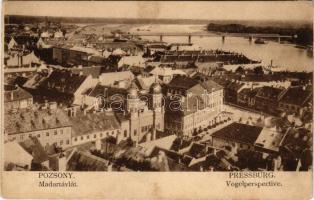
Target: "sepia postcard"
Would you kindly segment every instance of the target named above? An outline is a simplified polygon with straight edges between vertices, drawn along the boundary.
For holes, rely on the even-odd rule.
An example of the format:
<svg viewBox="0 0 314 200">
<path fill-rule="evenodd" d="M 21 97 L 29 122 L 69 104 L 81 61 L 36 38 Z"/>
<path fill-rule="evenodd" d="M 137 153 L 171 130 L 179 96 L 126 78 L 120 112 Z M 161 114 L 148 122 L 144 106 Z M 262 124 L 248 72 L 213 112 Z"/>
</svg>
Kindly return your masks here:
<svg viewBox="0 0 314 200">
<path fill-rule="evenodd" d="M 5 199 L 75 199 L 143 200 L 254 199 L 312 199 L 313 139 L 313 6 L 311 1 L 3 1 L 2 5 L 1 48 L 1 166 L 1 196 Z"/>
</svg>

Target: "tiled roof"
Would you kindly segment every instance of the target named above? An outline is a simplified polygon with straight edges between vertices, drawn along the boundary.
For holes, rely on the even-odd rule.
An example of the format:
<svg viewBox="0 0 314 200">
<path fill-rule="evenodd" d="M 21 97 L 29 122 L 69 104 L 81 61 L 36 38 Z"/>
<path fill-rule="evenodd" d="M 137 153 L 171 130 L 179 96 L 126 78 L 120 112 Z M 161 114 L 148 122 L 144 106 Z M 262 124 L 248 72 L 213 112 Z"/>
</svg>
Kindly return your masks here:
<svg viewBox="0 0 314 200">
<path fill-rule="evenodd" d="M 228 140 L 236 142 L 251 144 L 254 144 L 255 142 L 262 130 L 262 128 L 245 124 L 237 123 L 235 122 L 213 133 L 212 136 L 214 138 L 219 138 L 221 139 Z"/>
<path fill-rule="evenodd" d="M 19 87 L 16 88 L 16 89 L 8 91 L 4 91 L 4 102 L 20 101 L 21 100 L 33 98 L 31 94 L 25 90 Z"/>
<path fill-rule="evenodd" d="M 106 131 L 118 129 L 120 128 L 119 122 L 118 121 L 114 114 L 114 113 L 103 112 L 93 113 L 88 113 L 85 115 L 81 112 L 77 112 L 76 116 L 74 117 L 70 117 L 69 119 L 70 123 L 72 126 L 72 136 L 77 136 L 102 131 Z"/>
<path fill-rule="evenodd" d="M 70 171 L 106 171 L 108 168 L 109 161 L 106 160 L 96 156 L 90 154 L 85 152 L 76 150 L 72 155 L 67 164 L 67 170 Z"/>
<path fill-rule="evenodd" d="M 13 134 L 29 132 L 40 130 L 51 129 L 61 127 L 65 127 L 70 125 L 67 114 L 63 110 L 59 109 L 50 110 L 22 110 L 16 113 L 6 113 L 4 119 L 4 125 L 5 131 L 9 134 Z"/>
</svg>

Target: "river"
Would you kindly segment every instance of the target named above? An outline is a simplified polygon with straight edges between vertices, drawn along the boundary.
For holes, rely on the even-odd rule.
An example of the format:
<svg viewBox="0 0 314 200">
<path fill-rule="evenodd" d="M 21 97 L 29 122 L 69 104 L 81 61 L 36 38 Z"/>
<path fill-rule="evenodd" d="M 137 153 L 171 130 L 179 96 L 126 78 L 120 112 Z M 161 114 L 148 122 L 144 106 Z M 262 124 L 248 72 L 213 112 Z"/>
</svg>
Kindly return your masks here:
<svg viewBox="0 0 314 200">
<path fill-rule="evenodd" d="M 308 55 L 307 50 L 295 47 L 296 46 L 292 44 L 288 44 L 280 43 L 273 41 L 269 41 L 265 44 L 256 44 L 243 37 L 226 37 L 224 42 L 222 42 L 222 38 L 217 35 L 217 37 L 202 37 L 196 36 L 192 37 L 192 43 L 199 46 L 203 49 L 219 49 L 241 53 L 254 60 L 261 60 L 264 64 L 269 65 L 272 59 L 273 65 L 279 67 L 280 70 L 297 71 L 313 71 L 313 63 L 312 56 Z M 206 31 L 206 25 L 147 25 L 145 26 L 141 26 L 135 27 L 130 30 L 132 32 L 169 32 L 184 32 L 188 33 L 195 32 L 202 32 Z M 188 38 L 183 36 L 163 36 L 163 41 L 169 43 L 183 42 L 186 43 L 188 42 Z M 159 37 L 151 36 L 144 36 L 143 39 L 155 40 L 159 41 Z"/>
</svg>

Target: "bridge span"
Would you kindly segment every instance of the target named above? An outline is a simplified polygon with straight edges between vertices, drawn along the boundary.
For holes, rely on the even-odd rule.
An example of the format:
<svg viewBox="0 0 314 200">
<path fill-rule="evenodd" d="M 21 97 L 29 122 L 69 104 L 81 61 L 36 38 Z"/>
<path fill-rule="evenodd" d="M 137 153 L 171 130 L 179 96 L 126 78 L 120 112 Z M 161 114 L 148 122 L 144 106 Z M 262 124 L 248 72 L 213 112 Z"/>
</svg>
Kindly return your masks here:
<svg viewBox="0 0 314 200">
<path fill-rule="evenodd" d="M 174 36 L 185 36 L 188 38 L 188 42 L 191 43 L 192 41 L 192 37 L 221 37 L 223 42 L 224 42 L 225 38 L 228 37 L 247 37 L 251 41 L 255 38 L 277 38 L 279 43 L 281 38 L 293 38 L 294 36 L 287 35 L 273 34 L 260 34 L 240 33 L 208 33 L 204 32 L 186 33 L 176 33 L 172 32 L 168 33 L 156 32 L 145 32 L 143 33 L 132 33 L 122 34 L 122 36 L 131 36 L 135 37 L 148 36 L 155 36 L 159 37 L 161 42 L 163 41 L 163 37 Z"/>
</svg>

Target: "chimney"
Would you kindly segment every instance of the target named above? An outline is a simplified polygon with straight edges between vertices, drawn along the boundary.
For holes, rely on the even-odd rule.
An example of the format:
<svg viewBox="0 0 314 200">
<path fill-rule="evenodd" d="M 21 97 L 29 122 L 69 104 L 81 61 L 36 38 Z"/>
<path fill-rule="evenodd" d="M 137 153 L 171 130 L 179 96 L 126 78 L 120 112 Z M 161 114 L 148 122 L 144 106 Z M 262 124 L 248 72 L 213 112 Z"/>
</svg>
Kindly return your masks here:
<svg viewBox="0 0 314 200">
<path fill-rule="evenodd" d="M 14 98 L 14 94 L 13 93 L 15 92 L 12 91 L 10 92 L 11 100 L 12 102 Z"/>
</svg>

